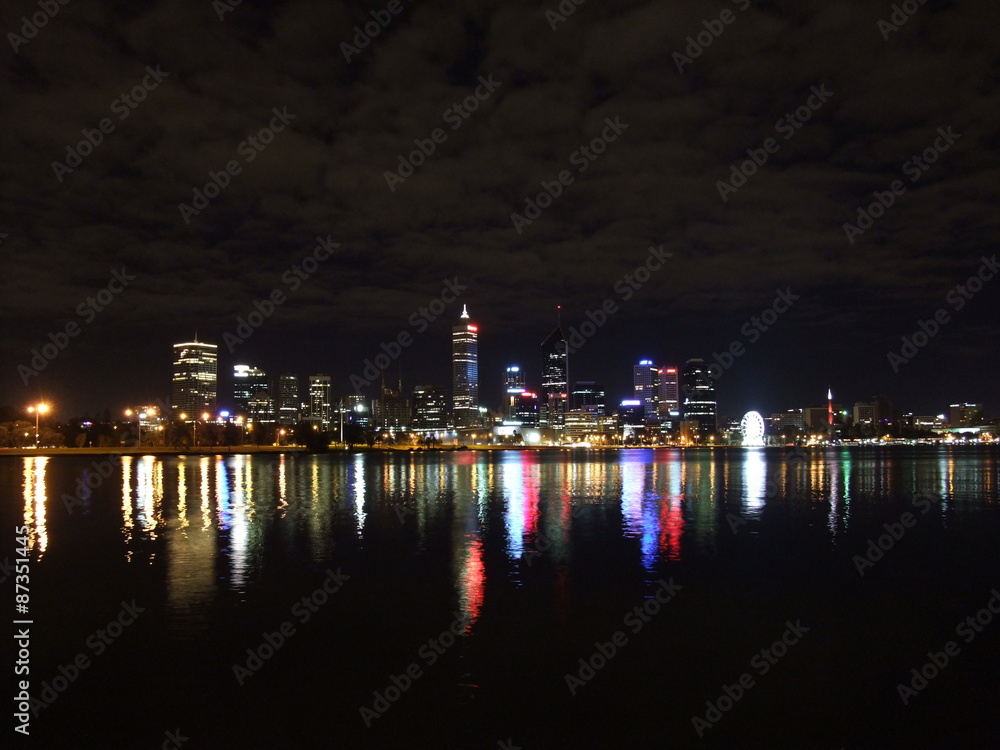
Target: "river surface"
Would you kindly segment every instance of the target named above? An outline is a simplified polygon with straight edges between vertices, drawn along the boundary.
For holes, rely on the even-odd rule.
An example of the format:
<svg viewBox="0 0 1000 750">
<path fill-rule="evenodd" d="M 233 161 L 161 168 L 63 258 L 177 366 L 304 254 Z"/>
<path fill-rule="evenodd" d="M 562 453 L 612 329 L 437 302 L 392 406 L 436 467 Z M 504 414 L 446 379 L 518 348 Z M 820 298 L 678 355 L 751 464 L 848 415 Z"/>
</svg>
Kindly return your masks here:
<svg viewBox="0 0 1000 750">
<path fill-rule="evenodd" d="M 15 734 L 16 747 L 194 748 L 756 748 L 999 747 L 1000 737 L 1000 451 L 995 447 L 896 447 L 889 448 L 450 452 L 227 456 L 0 458 L 5 558 L 16 559 L 16 527 L 24 525 L 30 563 L 30 692 L 35 701 L 28 740 Z M 15 577 L 4 563 L 3 601 L 15 603 Z M 9 643 L 1 661 L 12 665 L 18 649 Z"/>
</svg>

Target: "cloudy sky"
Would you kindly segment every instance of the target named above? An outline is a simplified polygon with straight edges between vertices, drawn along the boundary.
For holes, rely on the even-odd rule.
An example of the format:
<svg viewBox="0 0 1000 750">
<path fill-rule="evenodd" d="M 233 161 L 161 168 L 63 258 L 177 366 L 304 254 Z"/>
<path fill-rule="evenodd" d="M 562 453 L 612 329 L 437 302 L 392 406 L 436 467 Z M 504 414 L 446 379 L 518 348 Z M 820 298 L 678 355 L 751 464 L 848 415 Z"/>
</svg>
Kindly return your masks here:
<svg viewBox="0 0 1000 750">
<path fill-rule="evenodd" d="M 845 404 L 883 392 L 907 410 L 934 414 L 954 400 L 985 401 L 996 414 L 1000 280 L 986 280 L 975 293 L 954 291 L 997 253 L 998 116 L 996 31 L 1000 8 L 989 0 L 913 3 L 894 17 L 891 3 L 739 0 L 570 4 L 551 2 L 241 2 L 69 2 L 52 15 L 30 0 L 16 0 L 3 7 L 0 200 L 3 270 L 1 403 L 19 405 L 49 397 L 64 416 L 168 396 L 172 343 L 198 338 L 220 344 L 220 372 L 242 361 L 274 372 L 331 373 L 338 391 L 353 392 L 349 379 L 403 330 L 414 336 L 401 358 L 404 383 L 449 382 L 450 326 L 465 302 L 480 326 L 481 399 L 497 403 L 503 366 L 519 362 L 539 386 L 540 344 L 555 324 L 558 304 L 567 330 L 611 298 L 616 310 L 571 359 L 571 379 L 601 379 L 614 400 L 627 396 L 633 363 L 644 356 L 668 364 L 746 346 L 717 382 L 722 411 L 774 410 L 820 403 L 829 385 Z M 229 352 L 225 337 L 276 288 L 288 299 Z M 888 357 L 941 308 L 948 318 L 903 364 Z M 455 280 L 467 287 L 425 331 L 412 318 Z M 896 195 L 863 232 L 844 229 L 895 182 Z M 779 288 L 799 297 L 764 332 L 751 319 L 772 306 Z M 529 224 L 515 217 L 563 172 L 561 190 Z M 624 279 L 649 259 L 652 245 L 671 255 L 638 289 Z M 313 253 L 318 236 L 339 244 L 332 256 L 299 276 L 293 268 Z M 31 358 L 69 325 L 75 334 L 55 357 Z M 227 186 L 203 200 L 195 194 L 232 162 Z M 731 176 L 750 156 L 763 162 L 736 188 Z"/>
</svg>

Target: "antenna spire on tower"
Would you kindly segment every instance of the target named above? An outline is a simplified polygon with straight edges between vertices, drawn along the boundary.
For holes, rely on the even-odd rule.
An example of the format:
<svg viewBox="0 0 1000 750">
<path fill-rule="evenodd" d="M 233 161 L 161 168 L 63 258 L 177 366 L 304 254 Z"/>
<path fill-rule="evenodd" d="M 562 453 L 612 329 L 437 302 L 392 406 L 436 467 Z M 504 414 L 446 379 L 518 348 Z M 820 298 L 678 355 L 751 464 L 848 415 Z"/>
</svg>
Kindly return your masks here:
<svg viewBox="0 0 1000 750">
<path fill-rule="evenodd" d="M 467 309 L 467 305 L 463 303 L 463 311 L 461 315 L 462 320 L 463 319 L 469 319 L 469 315 Z"/>
</svg>

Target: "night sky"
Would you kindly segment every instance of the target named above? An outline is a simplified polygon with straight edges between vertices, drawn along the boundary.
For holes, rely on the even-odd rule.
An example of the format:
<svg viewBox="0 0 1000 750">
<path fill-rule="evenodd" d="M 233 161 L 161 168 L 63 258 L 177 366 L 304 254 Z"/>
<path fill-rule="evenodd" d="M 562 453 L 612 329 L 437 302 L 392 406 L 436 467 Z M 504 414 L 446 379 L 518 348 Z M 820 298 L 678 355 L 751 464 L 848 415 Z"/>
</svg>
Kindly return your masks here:
<svg viewBox="0 0 1000 750">
<path fill-rule="evenodd" d="M 450 329 L 465 302 L 480 328 L 480 400 L 498 406 L 503 367 L 521 363 L 533 388 L 540 386 L 540 344 L 555 325 L 558 304 L 567 330 L 611 298 L 616 310 L 570 359 L 570 379 L 600 379 L 614 402 L 629 395 L 632 365 L 641 358 L 677 364 L 743 343 L 746 350 L 717 381 L 721 412 L 734 415 L 819 404 L 830 386 L 846 406 L 883 392 L 905 410 L 937 414 L 954 401 L 981 401 L 996 415 L 1000 279 L 987 280 L 975 295 L 953 291 L 998 252 L 998 6 L 990 1 L 909 2 L 910 18 L 887 2 L 586 2 L 578 7 L 545 2 L 254 3 L 69 1 L 35 31 L 21 17 L 45 14 L 34 1 L 4 4 L 0 112 L 0 255 L 3 259 L 1 404 L 21 406 L 45 396 L 62 418 L 169 396 L 172 344 L 193 338 L 220 344 L 220 374 L 243 362 L 273 372 L 330 373 L 337 393 L 353 393 L 349 379 L 404 330 L 414 337 L 401 356 L 404 384 L 450 381 Z M 287 300 L 230 354 L 224 338 L 276 288 Z M 949 318 L 910 361 L 893 367 L 887 356 L 942 308 Z M 78 334 L 36 377 L 18 369 L 72 321 Z M 455 280 L 468 288 L 423 332 L 410 319 Z M 799 296 L 765 333 L 743 326 L 773 304 L 778 289 Z M 562 173 L 560 193 L 530 224 L 511 217 Z M 862 233 L 844 229 L 896 181 L 892 205 Z M 340 246 L 304 281 L 293 268 L 312 255 L 319 236 Z M 636 290 L 623 281 L 659 247 L 671 256 Z M 736 191 L 719 187 L 748 157 L 764 161 Z M 233 161 L 227 187 L 205 204 L 193 196 Z M 354 41 L 373 12 L 387 22 L 363 48 Z M 110 284 L 121 291 L 99 312 L 86 301 Z M 419 147 L 435 150 L 410 172 L 399 163 Z M 911 160 L 929 150 L 925 171 Z"/>
</svg>

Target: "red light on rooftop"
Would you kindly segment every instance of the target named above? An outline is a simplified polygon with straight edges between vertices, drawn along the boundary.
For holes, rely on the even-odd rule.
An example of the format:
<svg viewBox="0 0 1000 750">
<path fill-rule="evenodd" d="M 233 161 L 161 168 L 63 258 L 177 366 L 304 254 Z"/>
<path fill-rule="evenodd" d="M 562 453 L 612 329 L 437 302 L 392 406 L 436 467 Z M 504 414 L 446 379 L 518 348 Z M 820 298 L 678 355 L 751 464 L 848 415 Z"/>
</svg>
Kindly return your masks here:
<svg viewBox="0 0 1000 750">
<path fill-rule="evenodd" d="M 468 328 L 469 331 L 477 332 L 478 331 L 478 327 L 477 326 L 469 325 Z"/>
</svg>

